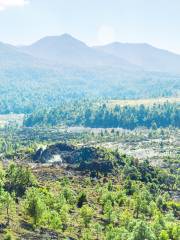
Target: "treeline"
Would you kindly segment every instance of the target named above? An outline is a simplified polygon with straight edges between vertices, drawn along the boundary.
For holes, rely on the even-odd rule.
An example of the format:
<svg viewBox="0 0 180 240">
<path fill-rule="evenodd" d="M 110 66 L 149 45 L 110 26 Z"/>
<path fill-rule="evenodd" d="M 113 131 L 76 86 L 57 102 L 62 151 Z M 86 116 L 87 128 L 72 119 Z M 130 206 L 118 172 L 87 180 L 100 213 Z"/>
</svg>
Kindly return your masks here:
<svg viewBox="0 0 180 240">
<path fill-rule="evenodd" d="M 100 103 L 90 103 L 86 101 L 81 103 L 77 102 L 71 104 L 63 105 L 58 108 L 54 108 L 49 110 L 35 112 L 25 117 L 24 124 L 27 127 L 47 125 L 53 126 L 55 125 L 82 126 L 96 128 L 118 128 L 133 129 L 137 127 L 145 127 L 150 128 L 167 127 L 171 126 L 176 127 L 180 127 L 180 108 L 178 103 L 171 103 L 167 102 L 163 104 L 155 104 L 151 106 L 146 106 L 142 104 L 139 106 L 124 106 L 122 107 L 118 105 L 112 108 L 108 104 Z"/>
</svg>

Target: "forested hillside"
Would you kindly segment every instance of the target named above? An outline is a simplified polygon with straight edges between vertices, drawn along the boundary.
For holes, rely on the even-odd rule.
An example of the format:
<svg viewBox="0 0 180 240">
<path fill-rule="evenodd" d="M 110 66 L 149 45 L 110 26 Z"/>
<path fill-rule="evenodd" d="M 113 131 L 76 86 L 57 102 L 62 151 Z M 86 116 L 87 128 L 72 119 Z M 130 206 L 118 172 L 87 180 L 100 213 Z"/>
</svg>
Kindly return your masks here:
<svg viewBox="0 0 180 240">
<path fill-rule="evenodd" d="M 1 189 L 0 198 L 1 210 L 0 214 L 1 226 L 1 231 L 0 235 L 5 239 L 79 239 L 90 240 L 101 239 L 112 240 L 116 239 L 129 240 L 162 240 L 166 239 L 179 240 L 179 203 L 173 199 L 172 192 L 176 192 L 179 187 L 179 178 L 176 174 L 176 168 L 172 171 L 160 169 L 156 167 L 152 167 L 147 161 L 141 163 L 137 160 L 124 155 L 120 155 L 118 151 L 107 150 L 103 148 L 81 147 L 59 143 L 60 144 L 48 146 L 45 150 L 39 149 L 36 153 L 35 149 L 27 149 L 24 153 L 29 151 L 29 162 L 34 162 L 32 170 L 23 164 L 23 160 L 17 164 L 13 163 L 5 168 L 1 167 L 0 172 L 0 177 Z M 61 156 L 61 162 L 53 165 L 35 165 L 35 162 L 44 162 L 40 160 L 46 156 L 46 160 L 58 152 Z"/>
<path fill-rule="evenodd" d="M 40 108 L 48 106 L 58 106 L 64 99 L 68 100 L 72 100 L 84 97 L 88 98 L 106 98 L 119 99 L 142 98 L 149 97 L 170 96 L 177 95 L 179 90 L 179 76 L 164 74 L 166 75 L 151 73 L 141 73 L 124 71 L 120 73 L 118 68 L 109 68 L 85 69 L 70 67 L 62 67 L 62 69 L 54 70 L 47 68 L 12 67 L 3 69 L 1 67 L 0 76 L 0 105 L 1 103 L 0 113 L 7 113 L 11 112 L 18 113 L 26 113 L 30 112 L 36 108 Z"/>
</svg>

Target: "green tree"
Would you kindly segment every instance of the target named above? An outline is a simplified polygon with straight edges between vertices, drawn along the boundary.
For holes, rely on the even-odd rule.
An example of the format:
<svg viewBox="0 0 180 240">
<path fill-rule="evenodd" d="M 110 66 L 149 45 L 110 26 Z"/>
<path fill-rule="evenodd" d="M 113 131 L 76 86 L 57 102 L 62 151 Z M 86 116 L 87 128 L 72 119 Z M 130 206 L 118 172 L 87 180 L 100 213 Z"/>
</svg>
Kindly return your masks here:
<svg viewBox="0 0 180 240">
<path fill-rule="evenodd" d="M 62 227 L 62 223 L 61 218 L 57 211 L 53 210 L 46 210 L 43 214 L 43 218 L 41 219 L 41 223 L 42 223 L 48 227 L 49 228 L 51 228 L 55 230 L 60 230 Z"/>
<path fill-rule="evenodd" d="M 4 184 L 5 180 L 5 172 L 3 167 L 1 163 L 0 166 L 0 194 L 3 189 Z"/>
<path fill-rule="evenodd" d="M 155 237 L 152 231 L 148 225 L 147 222 L 141 221 L 137 223 L 134 228 L 131 236 L 131 240 L 155 240 Z"/>
<path fill-rule="evenodd" d="M 169 236 L 166 230 L 162 230 L 159 237 L 159 240 L 169 240 Z"/>
<path fill-rule="evenodd" d="M 22 197 L 22 196 L 28 188 L 36 185 L 37 183 L 37 181 L 34 175 L 33 175 L 28 167 L 24 167 L 13 163 L 9 165 L 7 170 L 6 173 L 5 189 L 10 192 L 15 192 L 17 197 Z"/>
<path fill-rule="evenodd" d="M 11 218 L 12 217 L 14 212 L 15 212 L 15 203 L 12 197 L 9 193 L 5 191 L 1 191 L 0 200 L 0 207 L 2 212 L 5 211 L 6 225 L 9 226 Z"/>
<path fill-rule="evenodd" d="M 93 209 L 87 205 L 85 205 L 81 208 L 80 213 L 80 215 L 82 219 L 85 226 L 85 227 L 89 227 L 88 226 L 90 223 L 92 219 L 93 215 Z"/>
<path fill-rule="evenodd" d="M 77 207 L 80 208 L 84 205 L 83 204 L 87 202 L 87 200 L 86 193 L 82 192 L 81 192 L 78 197 L 77 203 Z"/>
<path fill-rule="evenodd" d="M 112 202 L 109 200 L 108 199 L 103 208 L 103 211 L 105 216 L 108 221 L 108 223 L 113 223 L 116 219 L 116 215 L 113 209 Z"/>
<path fill-rule="evenodd" d="M 31 188 L 27 191 L 25 201 L 25 209 L 27 213 L 33 220 L 33 224 L 36 226 L 40 221 L 42 217 L 46 210 L 46 206 L 43 200 L 44 198 L 43 194 L 38 190 L 35 188 Z"/>
<path fill-rule="evenodd" d="M 150 196 L 148 191 L 144 189 L 139 189 L 134 195 L 134 202 L 135 204 L 134 209 L 135 217 L 138 218 L 139 218 L 139 214 L 142 213 L 148 213 L 149 208 L 149 204 Z"/>
</svg>

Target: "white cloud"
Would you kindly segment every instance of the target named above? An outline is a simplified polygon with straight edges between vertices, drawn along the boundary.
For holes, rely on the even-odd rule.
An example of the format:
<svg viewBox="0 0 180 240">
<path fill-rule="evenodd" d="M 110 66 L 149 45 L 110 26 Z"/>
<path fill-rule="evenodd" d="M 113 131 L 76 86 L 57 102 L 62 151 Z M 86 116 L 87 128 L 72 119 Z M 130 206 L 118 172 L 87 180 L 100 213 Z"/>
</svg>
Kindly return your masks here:
<svg viewBox="0 0 180 240">
<path fill-rule="evenodd" d="M 106 44 L 114 41 L 115 39 L 115 32 L 114 28 L 108 25 L 103 25 L 99 28 L 98 32 L 98 36 L 97 36 L 99 44 Z"/>
<path fill-rule="evenodd" d="M 20 7 L 26 5 L 28 2 L 28 0 L 0 0 L 0 11 L 4 10 L 11 7 Z"/>
</svg>

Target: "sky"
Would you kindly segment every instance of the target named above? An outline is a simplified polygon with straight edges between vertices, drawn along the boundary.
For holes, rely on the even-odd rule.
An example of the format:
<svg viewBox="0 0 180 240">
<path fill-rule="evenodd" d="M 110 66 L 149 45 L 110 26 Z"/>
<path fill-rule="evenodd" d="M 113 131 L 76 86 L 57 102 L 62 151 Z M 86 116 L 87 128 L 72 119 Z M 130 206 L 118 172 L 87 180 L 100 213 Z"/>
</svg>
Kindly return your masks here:
<svg viewBox="0 0 180 240">
<path fill-rule="evenodd" d="M 160 48 L 169 50 L 180 54 L 180 0 L 0 0 L 0 41 L 12 44 L 19 45 L 29 44 L 45 36 L 60 35 L 64 33 L 68 33 L 90 45 L 103 45 L 114 41 L 139 43 L 148 43 Z"/>
</svg>

